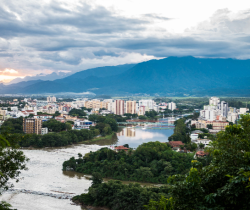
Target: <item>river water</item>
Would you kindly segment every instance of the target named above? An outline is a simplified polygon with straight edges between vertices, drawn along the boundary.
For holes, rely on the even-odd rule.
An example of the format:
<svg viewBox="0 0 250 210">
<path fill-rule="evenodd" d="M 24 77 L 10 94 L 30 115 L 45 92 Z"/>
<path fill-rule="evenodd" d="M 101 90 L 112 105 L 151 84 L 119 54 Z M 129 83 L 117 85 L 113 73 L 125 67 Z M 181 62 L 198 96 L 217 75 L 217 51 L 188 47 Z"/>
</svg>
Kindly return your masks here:
<svg viewBox="0 0 250 210">
<path fill-rule="evenodd" d="M 95 151 L 106 146 L 129 144 L 130 147 L 135 148 L 139 145 L 145 142 L 154 141 L 167 142 L 168 137 L 173 134 L 173 130 L 164 130 L 166 129 L 158 130 L 148 129 L 144 130 L 140 128 L 123 128 L 112 139 L 94 142 L 95 145 L 86 145 L 82 144 L 60 148 L 33 150 L 23 149 L 24 154 L 31 160 L 27 164 L 28 170 L 21 173 L 22 180 L 18 183 L 14 183 L 14 191 L 5 192 L 0 198 L 0 200 L 4 200 L 10 203 L 15 208 L 19 210 L 57 210 L 81 210 L 82 208 L 73 204 L 69 199 L 65 199 L 85 192 L 90 187 L 91 183 L 89 179 L 89 175 L 85 175 L 72 172 L 62 172 L 62 163 L 66 160 L 73 156 L 76 157 L 78 153 L 85 154 L 91 151 Z"/>
</svg>

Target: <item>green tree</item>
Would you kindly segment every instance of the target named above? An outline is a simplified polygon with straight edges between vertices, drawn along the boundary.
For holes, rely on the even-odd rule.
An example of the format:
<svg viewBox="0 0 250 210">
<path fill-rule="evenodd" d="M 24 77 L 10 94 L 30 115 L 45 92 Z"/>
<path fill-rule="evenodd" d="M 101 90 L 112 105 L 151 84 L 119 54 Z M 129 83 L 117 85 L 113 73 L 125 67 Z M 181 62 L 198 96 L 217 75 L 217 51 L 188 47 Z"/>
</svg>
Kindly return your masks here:
<svg viewBox="0 0 250 210">
<path fill-rule="evenodd" d="M 25 165 L 28 160 L 24 155 L 22 151 L 17 150 L 16 144 L 12 145 L 9 143 L 3 135 L 0 135 L 0 187 L 0 196 L 3 191 L 3 190 L 7 190 L 12 187 L 13 187 L 13 184 L 10 184 L 9 181 L 11 179 L 16 181 L 17 183 L 19 180 L 19 176 L 21 172 L 21 170 L 25 170 L 26 169 L 26 165 Z M 0 203 L 0 209 L 10 209 L 11 206 L 7 203 L 3 201 L 3 202 Z"/>
<path fill-rule="evenodd" d="M 217 134 L 217 139 L 211 143 L 211 147 L 206 150 L 213 156 L 210 164 L 204 167 L 202 163 L 198 161 L 192 161 L 192 167 L 189 173 L 186 177 L 179 175 L 175 175 L 169 178 L 168 183 L 170 187 L 169 195 L 171 198 L 171 208 L 176 209 L 223 209 L 240 209 L 245 210 L 249 209 L 250 201 L 250 192 L 249 188 L 250 184 L 250 169 L 249 165 L 250 161 L 250 114 L 242 115 L 240 121 L 239 120 L 240 125 L 233 125 L 226 127 L 225 131 L 222 131 Z"/>
<path fill-rule="evenodd" d="M 207 128 L 209 129 L 213 129 L 213 125 L 211 124 L 207 124 Z"/>
</svg>

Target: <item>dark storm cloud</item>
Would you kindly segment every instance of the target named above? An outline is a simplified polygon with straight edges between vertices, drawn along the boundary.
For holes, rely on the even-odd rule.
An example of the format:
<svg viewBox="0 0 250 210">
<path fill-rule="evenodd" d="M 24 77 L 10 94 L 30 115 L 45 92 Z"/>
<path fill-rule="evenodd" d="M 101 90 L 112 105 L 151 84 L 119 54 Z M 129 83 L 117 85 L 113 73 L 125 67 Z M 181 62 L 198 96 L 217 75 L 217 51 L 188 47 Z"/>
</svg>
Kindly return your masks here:
<svg viewBox="0 0 250 210">
<path fill-rule="evenodd" d="M 230 46 L 231 45 L 227 42 L 223 41 L 213 41 L 201 40 L 190 37 L 184 37 L 176 38 L 172 37 L 168 38 L 161 38 L 150 37 L 146 38 L 128 39 L 121 40 L 113 43 L 111 42 L 109 46 L 114 45 L 119 48 L 130 50 L 135 50 L 150 49 L 168 47 L 172 47 L 182 49 L 195 49 L 204 48 L 208 49 L 211 48 L 217 50 L 221 48 L 226 48 Z"/>
<path fill-rule="evenodd" d="M 108 51 L 104 50 L 98 50 L 100 51 L 95 51 L 92 53 L 96 56 L 102 57 L 103 56 L 109 56 L 116 57 L 120 55 L 114 52 L 110 51 L 106 50 Z"/>
<path fill-rule="evenodd" d="M 110 65 L 115 64 L 129 62 L 129 59 L 135 62 L 147 56 L 153 57 L 182 56 L 188 55 L 210 57 L 239 57 L 243 55 L 249 55 L 250 51 L 248 45 L 250 41 L 250 18 L 249 11 L 244 12 L 242 17 L 235 20 L 231 20 L 228 10 L 220 10 L 213 15 L 210 21 L 201 22 L 192 32 L 192 29 L 186 31 L 182 34 L 171 34 L 167 32 L 168 28 L 157 28 L 156 22 L 170 21 L 173 19 L 156 14 L 145 14 L 136 18 L 124 17 L 111 10 L 101 6 L 93 6 L 83 3 L 73 8 L 65 6 L 61 1 L 52 0 L 50 4 L 43 1 L 17 0 L 2 0 L 0 7 L 0 62 L 2 66 L 5 61 L 8 67 L 15 63 L 23 68 L 61 70 L 66 69 L 85 69 L 84 66 L 90 67 L 98 62 Z M 135 59 L 134 56 L 140 57 Z M 11 59 L 4 59 L 7 57 Z"/>
<path fill-rule="evenodd" d="M 150 20 L 145 20 L 121 17 L 114 14 L 105 8 L 100 6 L 93 8 L 87 4 L 83 4 L 74 11 L 70 11 L 61 7 L 59 4 L 52 3 L 52 4 L 42 7 L 39 5 L 26 8 L 28 10 L 22 11 L 13 5 L 9 5 L 9 11 L 2 8 L 0 10 L 0 36 L 6 38 L 15 36 L 44 35 L 55 36 L 80 33 L 100 34 L 109 33 L 119 33 L 131 30 L 138 31 L 145 29 L 145 24 L 149 24 Z M 16 16 L 11 12 L 14 11 L 20 16 L 21 20 L 18 20 Z"/>
<path fill-rule="evenodd" d="M 29 40 L 25 39 L 25 40 L 21 42 L 24 46 L 36 49 L 38 51 L 63 51 L 72 48 L 76 48 L 95 47 L 100 47 L 103 45 L 100 42 L 92 40 L 79 40 L 68 37 L 60 37 L 56 38 L 43 38 L 43 42 L 41 42 L 41 40 L 36 38 L 32 40 Z"/>
</svg>

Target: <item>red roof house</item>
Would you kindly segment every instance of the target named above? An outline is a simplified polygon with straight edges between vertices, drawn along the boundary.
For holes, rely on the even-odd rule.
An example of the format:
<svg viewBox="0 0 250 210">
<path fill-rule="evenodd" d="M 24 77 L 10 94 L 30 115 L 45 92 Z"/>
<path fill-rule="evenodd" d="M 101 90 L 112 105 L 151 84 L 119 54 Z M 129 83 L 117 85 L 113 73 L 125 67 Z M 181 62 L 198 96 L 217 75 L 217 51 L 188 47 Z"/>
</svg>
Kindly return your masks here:
<svg viewBox="0 0 250 210">
<path fill-rule="evenodd" d="M 114 148 L 116 149 L 114 150 L 118 151 L 125 150 L 125 151 L 129 150 L 129 148 L 122 146 L 118 146 Z"/>
<path fill-rule="evenodd" d="M 196 151 L 196 156 L 199 157 L 203 157 L 208 155 L 209 154 L 203 151 L 198 151 L 197 153 Z"/>
<path fill-rule="evenodd" d="M 171 141 L 167 143 L 172 147 L 181 147 L 179 146 L 183 145 L 185 144 L 180 141 Z"/>
</svg>

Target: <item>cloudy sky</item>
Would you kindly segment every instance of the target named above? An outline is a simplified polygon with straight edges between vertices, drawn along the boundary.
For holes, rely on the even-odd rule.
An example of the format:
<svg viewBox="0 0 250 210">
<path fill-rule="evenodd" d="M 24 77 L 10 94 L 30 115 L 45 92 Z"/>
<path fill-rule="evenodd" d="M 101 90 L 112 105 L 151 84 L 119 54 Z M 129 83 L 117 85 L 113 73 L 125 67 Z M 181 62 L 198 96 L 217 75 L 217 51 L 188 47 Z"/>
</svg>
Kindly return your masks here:
<svg viewBox="0 0 250 210">
<path fill-rule="evenodd" d="M 171 56 L 183 56 L 190 55 L 198 57 L 212 57 L 246 59 L 250 59 L 250 1 L 244 0 L 188 0 L 156 0 L 150 1 L 138 0 L 40 0 L 1 0 L 0 9 L 0 79 L 5 82 L 17 77 L 31 76 L 43 73 L 48 74 L 54 72 L 75 72 L 93 67 L 141 62 L 146 60 Z"/>
</svg>

